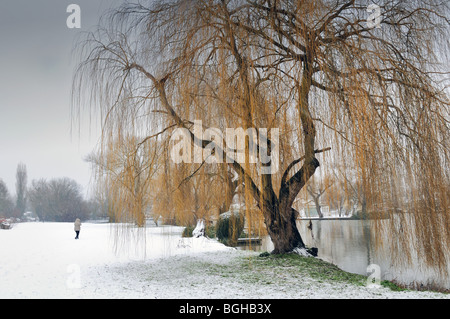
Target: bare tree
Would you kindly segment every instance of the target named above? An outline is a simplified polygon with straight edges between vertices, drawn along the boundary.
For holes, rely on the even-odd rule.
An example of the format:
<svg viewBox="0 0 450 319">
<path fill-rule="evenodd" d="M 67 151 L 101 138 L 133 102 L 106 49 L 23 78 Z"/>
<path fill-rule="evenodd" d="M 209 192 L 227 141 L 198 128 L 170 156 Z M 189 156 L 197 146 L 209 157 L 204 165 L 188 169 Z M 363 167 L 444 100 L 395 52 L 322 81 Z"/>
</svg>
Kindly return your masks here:
<svg viewBox="0 0 450 319">
<path fill-rule="evenodd" d="M 33 180 L 28 190 L 30 205 L 34 212 L 39 218 L 43 222 L 48 220 L 52 220 L 49 207 L 50 203 L 49 202 L 50 193 L 48 184 L 45 179 L 40 179 L 38 180 Z"/>
<path fill-rule="evenodd" d="M 28 191 L 31 205 L 32 208 L 41 221 L 72 222 L 77 218 L 86 219 L 89 215 L 87 204 L 84 200 L 81 191 L 81 187 L 74 180 L 67 178 L 58 178 L 47 181 L 45 179 L 33 180 Z"/>
<path fill-rule="evenodd" d="M 14 204 L 12 199 L 9 193 L 8 189 L 6 185 L 2 179 L 0 179 L 0 216 L 3 217 L 11 217 L 13 213 L 14 209 Z"/>
<path fill-rule="evenodd" d="M 297 213 L 292 207 L 294 200 L 320 165 L 318 157 L 329 163 L 341 163 L 358 170 L 368 207 L 375 210 L 393 201 L 393 194 L 398 194 L 397 174 L 408 180 L 412 200 L 404 203 L 416 222 L 410 232 L 415 234 L 424 256 L 434 265 L 445 266 L 450 241 L 448 201 L 449 159 L 449 99 L 442 80 L 448 76 L 444 61 L 448 52 L 448 3 L 436 0 L 418 1 L 391 0 L 379 2 L 380 15 L 375 26 L 368 24 L 368 1 L 342 0 L 316 1 L 250 0 L 190 1 L 149 1 L 148 6 L 127 3 L 106 17 L 107 24 L 87 36 L 79 47 L 82 60 L 74 78 L 74 103 L 80 107 L 86 97 L 104 120 L 104 143 L 118 129 L 147 130 L 148 137 L 177 127 L 188 130 L 192 144 L 204 148 L 212 142 L 197 135 L 192 130 L 193 120 L 202 120 L 205 127 L 225 128 L 230 127 L 281 129 L 279 148 L 282 168 L 278 174 L 258 174 L 258 168 L 270 166 L 271 162 L 255 164 L 223 161 L 243 180 L 247 192 L 262 212 L 268 232 L 274 244 L 274 253 L 287 252 L 304 245 L 296 225 Z M 270 156 L 274 146 L 269 135 L 266 150 Z M 225 148 L 216 147 L 214 152 L 226 158 Z M 123 109 L 123 100 L 132 101 Z M 258 145 L 259 153 L 265 148 Z"/>
<path fill-rule="evenodd" d="M 22 217 L 25 212 L 26 212 L 27 206 L 27 172 L 26 165 L 22 163 L 19 163 L 17 167 L 16 176 L 16 217 Z"/>
<path fill-rule="evenodd" d="M 306 187 L 307 192 L 311 196 L 317 211 L 319 218 L 324 218 L 323 214 L 321 210 L 321 206 L 320 199 L 329 188 L 333 186 L 333 181 L 329 178 L 325 178 L 325 180 L 321 183 L 317 183 L 312 182 L 315 180 L 310 181 Z"/>
</svg>

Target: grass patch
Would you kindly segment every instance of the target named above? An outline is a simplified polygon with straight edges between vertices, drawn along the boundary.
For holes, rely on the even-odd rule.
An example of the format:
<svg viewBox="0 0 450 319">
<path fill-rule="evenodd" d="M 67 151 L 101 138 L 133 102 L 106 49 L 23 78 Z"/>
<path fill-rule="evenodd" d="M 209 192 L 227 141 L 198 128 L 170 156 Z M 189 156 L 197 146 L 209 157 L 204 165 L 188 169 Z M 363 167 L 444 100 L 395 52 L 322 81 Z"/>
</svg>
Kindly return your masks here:
<svg viewBox="0 0 450 319">
<path fill-rule="evenodd" d="M 342 270 L 335 265 L 317 258 L 304 257 L 294 253 L 279 255 L 263 254 L 259 255 L 252 252 L 243 254 L 238 255 L 232 254 L 227 255 L 215 254 L 201 258 L 182 258 L 183 263 L 176 263 L 154 278 L 148 280 L 179 282 L 181 286 L 199 285 L 199 279 L 204 281 L 211 285 L 216 285 L 218 290 L 221 286 L 232 287 L 244 287 L 258 291 L 268 286 L 278 298 L 284 294 L 306 297 L 318 290 L 320 296 L 328 294 L 338 297 L 340 293 L 348 294 L 360 287 L 367 287 L 367 276 L 347 272 Z M 381 286 L 395 292 L 411 290 L 386 280 L 381 282 Z M 369 295 L 381 295 L 387 291 L 374 289 Z"/>
<path fill-rule="evenodd" d="M 256 257 L 250 257 L 255 261 L 254 264 L 256 267 L 261 269 L 291 267 L 290 274 L 294 276 L 308 275 L 312 278 L 320 282 L 324 282 L 333 283 L 333 282 L 346 283 L 358 286 L 365 286 L 367 282 L 367 276 L 346 272 L 339 268 L 335 265 L 317 258 L 304 257 L 294 253 L 278 255 L 264 254 L 264 253 Z M 380 282 L 381 286 L 386 287 L 394 291 L 401 291 L 406 289 L 402 288 L 394 283 L 386 280 Z"/>
<path fill-rule="evenodd" d="M 200 261 L 194 260 L 183 267 L 186 276 L 202 274 L 209 276 L 217 276 L 230 282 L 234 282 L 281 287 L 291 287 L 298 284 L 305 285 L 314 285 L 314 281 L 320 283 L 352 285 L 362 287 L 366 286 L 368 277 L 363 275 L 355 274 L 344 271 L 333 264 L 317 258 L 309 257 L 304 257 L 294 253 L 278 255 L 267 254 L 262 254 L 258 255 L 242 256 L 237 258 L 230 263 L 224 264 L 217 263 L 213 260 L 209 261 L 205 260 Z M 402 291 L 408 290 L 392 282 L 384 280 L 380 283 L 382 287 L 386 287 L 393 291 Z"/>
</svg>

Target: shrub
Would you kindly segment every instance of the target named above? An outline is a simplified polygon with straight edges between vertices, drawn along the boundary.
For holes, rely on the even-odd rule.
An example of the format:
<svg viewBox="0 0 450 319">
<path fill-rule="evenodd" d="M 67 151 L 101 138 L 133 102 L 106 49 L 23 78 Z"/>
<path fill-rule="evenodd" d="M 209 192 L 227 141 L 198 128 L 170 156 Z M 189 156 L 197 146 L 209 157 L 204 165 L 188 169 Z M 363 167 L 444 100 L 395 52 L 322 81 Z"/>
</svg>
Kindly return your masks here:
<svg viewBox="0 0 450 319">
<path fill-rule="evenodd" d="M 185 227 L 182 233 L 182 237 L 191 237 L 193 236 L 192 233 L 195 228 L 195 226 L 190 225 Z M 208 226 L 206 226 L 205 233 L 206 237 L 211 238 L 215 238 L 216 236 L 214 227 Z"/>
<path fill-rule="evenodd" d="M 193 236 L 192 233 L 195 228 L 195 227 L 190 225 L 185 227 L 182 233 L 182 237 L 191 237 Z"/>
<path fill-rule="evenodd" d="M 233 247 L 237 246 L 238 239 L 244 228 L 244 217 L 239 214 L 229 214 L 231 215 L 222 216 L 220 217 L 216 227 L 216 233 L 218 240 L 228 246 L 232 246 Z"/>
</svg>

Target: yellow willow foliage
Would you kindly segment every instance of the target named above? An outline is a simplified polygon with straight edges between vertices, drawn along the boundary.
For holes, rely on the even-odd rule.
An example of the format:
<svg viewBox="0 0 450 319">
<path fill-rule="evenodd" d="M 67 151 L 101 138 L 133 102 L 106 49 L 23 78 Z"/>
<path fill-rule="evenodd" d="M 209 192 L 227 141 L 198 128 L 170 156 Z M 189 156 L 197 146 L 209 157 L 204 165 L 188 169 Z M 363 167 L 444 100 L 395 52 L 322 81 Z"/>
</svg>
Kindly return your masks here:
<svg viewBox="0 0 450 319">
<path fill-rule="evenodd" d="M 105 18 L 108 23 L 86 37 L 79 47 L 82 59 L 74 79 L 74 101 L 80 112 L 86 100 L 103 120 L 102 159 L 113 167 L 121 147 L 113 147 L 114 143 L 128 144 L 124 136 L 139 136 L 138 145 L 143 140 L 154 140 L 165 149 L 155 158 L 161 167 L 154 176 L 156 192 L 161 199 L 155 207 L 162 214 L 167 204 L 167 215 L 186 223 L 207 216 L 215 207 L 224 212 L 235 187 L 229 177 L 238 174 L 238 184 L 243 185 L 246 218 L 256 227 L 264 226 L 274 242 L 276 252 L 283 252 L 303 244 L 294 224 L 296 213 L 291 207 L 307 194 L 306 189 L 308 181 L 327 186 L 326 178 L 334 180 L 326 199 L 336 207 L 357 207 L 373 219 L 374 243 L 390 246 L 394 257 L 403 251 L 408 256 L 416 255 L 427 264 L 446 273 L 450 264 L 449 157 L 449 97 L 442 80 L 448 79 L 448 56 L 449 6 L 441 1 L 379 1 L 378 8 L 382 14 L 375 27 L 368 26 L 368 7 L 371 1 L 266 1 L 190 1 L 174 0 L 169 2 L 153 1 L 147 4 L 125 4 Z M 175 127 L 187 130 L 193 145 L 204 147 L 209 141 L 194 133 L 194 121 L 202 121 L 204 128 L 216 128 L 222 132 L 229 128 L 279 129 L 279 168 L 271 174 L 258 174 L 263 164 L 248 162 L 215 164 L 195 163 L 171 164 L 169 139 Z M 132 157 L 119 159 L 125 175 L 133 176 L 133 161 Z M 390 242 L 382 242 L 383 232 L 388 232 Z M 114 190 L 114 196 L 126 196 L 119 188 Z M 224 143 L 217 153 L 225 153 L 227 147 Z M 140 205 L 126 208 L 140 211 Z M 248 140 L 244 152 L 249 153 Z M 143 154 L 146 161 L 153 156 Z"/>
<path fill-rule="evenodd" d="M 124 240 L 130 235 L 129 229 L 140 228 L 144 227 L 146 222 L 146 218 L 151 217 L 151 210 L 153 203 L 153 196 L 154 188 L 152 185 L 159 164 L 156 160 L 159 153 L 158 145 L 150 140 L 143 142 L 135 136 L 119 136 L 117 139 L 108 141 L 107 145 L 100 152 L 91 154 L 88 159 L 92 166 L 96 178 L 97 192 L 102 200 L 102 202 L 108 212 L 110 220 L 120 226 L 115 231 L 121 235 L 114 238 Z M 132 235 L 140 237 L 139 231 Z M 120 241 L 116 241 L 116 247 L 118 248 Z"/>
</svg>

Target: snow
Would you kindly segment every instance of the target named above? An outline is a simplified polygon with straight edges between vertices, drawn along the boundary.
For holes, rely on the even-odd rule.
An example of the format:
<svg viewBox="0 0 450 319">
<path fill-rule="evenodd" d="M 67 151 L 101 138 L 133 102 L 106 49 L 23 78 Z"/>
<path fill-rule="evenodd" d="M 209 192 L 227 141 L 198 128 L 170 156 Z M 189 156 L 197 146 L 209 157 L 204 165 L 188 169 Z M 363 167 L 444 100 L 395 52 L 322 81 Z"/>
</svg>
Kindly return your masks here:
<svg viewBox="0 0 450 319">
<path fill-rule="evenodd" d="M 308 257 L 312 257 L 312 255 L 305 249 L 307 248 L 295 248 L 293 251 L 301 256 Z"/>
<path fill-rule="evenodd" d="M 245 278 L 239 276 L 239 271 L 233 271 L 242 266 L 242 260 L 249 256 L 255 256 L 256 252 L 237 250 L 223 245 L 215 240 L 203 237 L 195 238 L 180 238 L 183 228 L 166 226 L 149 228 L 131 234 L 127 243 L 115 242 L 115 234 L 122 229 L 116 229 L 107 224 L 82 223 L 79 241 L 74 239 L 73 223 L 24 223 L 15 225 L 12 230 L 0 230 L 0 298 L 109 298 L 186 298 L 215 298 L 219 299 L 236 298 L 259 298 L 263 299 L 292 298 L 448 298 L 447 295 L 428 292 L 393 292 L 384 288 L 373 289 L 343 284 L 322 283 L 307 277 L 293 278 L 275 269 L 267 278 L 273 277 L 276 284 L 268 285 L 268 283 L 252 280 L 254 274 L 247 270 Z M 132 238 L 141 238 L 137 242 Z"/>
<path fill-rule="evenodd" d="M 199 219 L 195 228 L 192 233 L 192 234 L 194 238 L 198 238 L 204 236 L 205 232 L 205 225 L 204 220 L 200 219 L 200 221 Z"/>
</svg>

